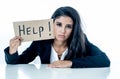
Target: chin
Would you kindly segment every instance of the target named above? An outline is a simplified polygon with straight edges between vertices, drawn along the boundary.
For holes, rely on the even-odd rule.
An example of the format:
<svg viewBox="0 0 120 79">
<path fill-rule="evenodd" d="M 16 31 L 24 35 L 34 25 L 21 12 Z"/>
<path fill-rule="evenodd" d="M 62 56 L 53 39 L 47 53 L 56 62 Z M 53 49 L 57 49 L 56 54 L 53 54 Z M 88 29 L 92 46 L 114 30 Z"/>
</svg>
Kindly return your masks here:
<svg viewBox="0 0 120 79">
<path fill-rule="evenodd" d="M 57 40 L 62 42 L 66 40 L 64 39 L 61 38 L 57 39 Z"/>
</svg>

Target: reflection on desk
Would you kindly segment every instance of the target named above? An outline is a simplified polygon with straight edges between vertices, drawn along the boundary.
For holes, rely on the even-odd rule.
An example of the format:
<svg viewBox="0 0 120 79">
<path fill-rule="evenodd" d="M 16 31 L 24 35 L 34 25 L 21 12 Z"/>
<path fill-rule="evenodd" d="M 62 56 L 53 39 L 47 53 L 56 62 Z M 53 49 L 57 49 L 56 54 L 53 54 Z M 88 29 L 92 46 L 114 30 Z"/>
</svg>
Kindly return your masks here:
<svg viewBox="0 0 120 79">
<path fill-rule="evenodd" d="M 107 79 L 107 77 L 110 71 L 110 70 L 109 66 L 108 68 L 73 68 L 75 69 L 69 68 L 50 68 L 46 66 L 48 65 L 43 64 L 39 65 L 29 64 L 20 64 L 18 65 L 6 65 L 5 70 L 5 79 Z"/>
</svg>

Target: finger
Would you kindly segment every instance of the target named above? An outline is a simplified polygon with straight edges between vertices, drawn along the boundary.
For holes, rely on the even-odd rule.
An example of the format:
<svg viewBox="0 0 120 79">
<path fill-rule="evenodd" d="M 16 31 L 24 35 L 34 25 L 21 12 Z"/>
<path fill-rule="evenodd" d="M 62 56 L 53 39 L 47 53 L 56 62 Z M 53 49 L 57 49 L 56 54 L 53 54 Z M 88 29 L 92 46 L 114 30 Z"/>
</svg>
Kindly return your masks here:
<svg viewBox="0 0 120 79">
<path fill-rule="evenodd" d="M 21 43 L 23 39 L 21 38 L 23 37 L 17 36 L 16 36 L 10 40 L 10 43 L 19 42 Z"/>
<path fill-rule="evenodd" d="M 57 67 L 53 64 L 48 64 L 48 67 L 52 68 L 56 68 Z"/>
<path fill-rule="evenodd" d="M 24 39 L 20 36 L 17 36 L 17 38 L 21 41 Z"/>
<path fill-rule="evenodd" d="M 10 40 L 16 40 L 17 39 L 22 40 L 22 37 L 20 36 L 16 36 Z"/>
</svg>

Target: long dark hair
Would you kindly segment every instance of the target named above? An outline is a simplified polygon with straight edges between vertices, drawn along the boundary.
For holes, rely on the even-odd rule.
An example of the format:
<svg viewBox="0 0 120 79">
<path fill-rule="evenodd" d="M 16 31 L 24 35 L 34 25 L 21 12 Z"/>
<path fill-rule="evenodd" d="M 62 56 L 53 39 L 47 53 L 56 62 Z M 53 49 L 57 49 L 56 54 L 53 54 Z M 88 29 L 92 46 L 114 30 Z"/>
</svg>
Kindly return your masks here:
<svg viewBox="0 0 120 79">
<path fill-rule="evenodd" d="M 66 59 L 69 59 L 79 56 L 83 57 L 85 52 L 85 39 L 84 34 L 82 30 L 81 24 L 81 20 L 79 15 L 77 11 L 73 8 L 69 6 L 64 6 L 66 7 L 61 7 L 56 10 L 53 14 L 51 18 L 52 18 L 54 22 L 55 20 L 55 19 L 61 16 L 68 16 L 72 18 L 73 22 L 73 30 L 69 38 L 68 39 L 68 43 L 67 41 L 68 49 L 69 49 L 68 52 L 68 56 L 67 54 Z"/>
</svg>

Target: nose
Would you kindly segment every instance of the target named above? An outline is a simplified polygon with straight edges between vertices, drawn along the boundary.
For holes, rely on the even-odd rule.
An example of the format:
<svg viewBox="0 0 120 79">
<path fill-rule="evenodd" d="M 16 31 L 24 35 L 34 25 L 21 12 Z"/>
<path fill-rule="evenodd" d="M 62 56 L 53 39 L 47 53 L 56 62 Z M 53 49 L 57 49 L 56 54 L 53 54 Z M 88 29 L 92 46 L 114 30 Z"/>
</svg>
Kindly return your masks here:
<svg viewBox="0 0 120 79">
<path fill-rule="evenodd" d="M 62 27 L 61 30 L 62 33 L 65 33 L 65 27 Z"/>
</svg>

